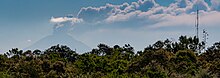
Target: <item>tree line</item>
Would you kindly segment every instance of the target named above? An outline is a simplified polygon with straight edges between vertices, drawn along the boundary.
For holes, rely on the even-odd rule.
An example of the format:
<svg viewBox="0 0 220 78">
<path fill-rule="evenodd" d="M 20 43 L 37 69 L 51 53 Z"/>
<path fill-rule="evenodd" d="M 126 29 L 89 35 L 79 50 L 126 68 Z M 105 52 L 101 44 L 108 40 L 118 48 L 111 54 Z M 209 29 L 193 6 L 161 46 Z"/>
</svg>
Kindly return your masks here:
<svg viewBox="0 0 220 78">
<path fill-rule="evenodd" d="M 105 44 L 99 44 L 96 48 L 82 54 L 77 53 L 76 51 L 72 50 L 67 46 L 63 45 L 58 45 L 52 46 L 44 51 L 38 50 L 29 50 L 25 51 L 14 48 L 3 54 L 0 54 L 0 78 L 220 78 L 220 42 L 215 42 L 212 46 L 207 48 L 206 50 L 202 50 L 205 46 L 205 42 L 199 42 L 199 38 L 193 37 L 181 36 L 177 42 L 174 42 L 168 39 L 158 41 L 153 44 L 146 47 L 143 51 L 139 51 L 135 52 L 134 48 L 130 44 L 126 44 L 123 46 L 116 45 L 114 46 L 109 46 Z"/>
</svg>

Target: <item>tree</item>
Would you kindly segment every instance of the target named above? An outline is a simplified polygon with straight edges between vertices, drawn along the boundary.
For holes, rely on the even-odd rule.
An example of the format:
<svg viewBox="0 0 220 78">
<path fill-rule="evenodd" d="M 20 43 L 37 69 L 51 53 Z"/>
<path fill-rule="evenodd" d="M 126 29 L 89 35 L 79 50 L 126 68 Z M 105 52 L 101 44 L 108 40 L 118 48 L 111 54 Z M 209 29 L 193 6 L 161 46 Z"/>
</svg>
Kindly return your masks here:
<svg viewBox="0 0 220 78">
<path fill-rule="evenodd" d="M 181 74 L 189 74 L 195 76 L 199 68 L 197 66 L 197 61 L 198 61 L 195 54 L 190 50 L 181 50 L 179 51 L 178 51 L 174 58 L 171 59 L 171 62 L 173 62 L 174 70 L 177 70 L 175 71 Z"/>
<path fill-rule="evenodd" d="M 164 42 L 160 41 L 158 41 L 152 46 L 156 49 L 162 49 L 164 46 Z"/>
<path fill-rule="evenodd" d="M 13 49 L 8 51 L 10 52 L 6 52 L 5 56 L 6 55 L 8 56 L 6 57 L 19 58 L 21 56 L 22 56 L 23 51 L 18 49 L 19 48 L 11 48 Z"/>
<path fill-rule="evenodd" d="M 38 56 L 39 55 L 41 54 L 41 51 L 37 49 L 33 51 L 33 54 Z"/>
<path fill-rule="evenodd" d="M 48 55 L 52 57 L 50 58 L 59 58 L 57 59 L 62 58 L 64 61 L 66 59 L 73 62 L 77 59 L 78 55 L 75 51 L 71 50 L 69 47 L 61 45 L 61 47 L 58 43 L 58 45 L 54 46 L 51 47 L 44 52 L 45 55 Z"/>
</svg>

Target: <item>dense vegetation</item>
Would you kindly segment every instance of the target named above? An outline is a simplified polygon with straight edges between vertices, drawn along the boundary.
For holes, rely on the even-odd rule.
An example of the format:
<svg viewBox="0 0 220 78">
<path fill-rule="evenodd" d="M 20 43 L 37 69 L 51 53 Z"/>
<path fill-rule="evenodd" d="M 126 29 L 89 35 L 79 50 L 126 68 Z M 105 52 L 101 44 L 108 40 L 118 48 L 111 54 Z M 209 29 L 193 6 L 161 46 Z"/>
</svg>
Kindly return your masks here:
<svg viewBox="0 0 220 78">
<path fill-rule="evenodd" d="M 93 49 L 89 52 L 81 54 L 76 53 L 75 51 L 66 46 L 60 45 L 53 46 L 48 49 L 44 51 L 37 50 L 31 51 L 32 50 L 23 51 L 16 48 L 10 50 L 4 54 L 0 54 L 0 78 L 42 78 L 90 78 L 138 78 L 142 77 L 147 78 L 214 78 L 220 78 L 220 41 L 214 44 L 206 50 L 202 50 L 204 47 L 205 43 L 201 42 L 195 37 L 191 37 L 181 36 L 178 42 L 173 42 L 168 39 L 164 41 L 158 41 L 154 44 L 147 47 L 142 51 L 135 52 L 134 48 L 131 45 L 127 44 L 124 46 L 120 46 L 116 45 L 111 47 L 107 45 L 103 44 L 99 44 L 96 49 Z"/>
</svg>

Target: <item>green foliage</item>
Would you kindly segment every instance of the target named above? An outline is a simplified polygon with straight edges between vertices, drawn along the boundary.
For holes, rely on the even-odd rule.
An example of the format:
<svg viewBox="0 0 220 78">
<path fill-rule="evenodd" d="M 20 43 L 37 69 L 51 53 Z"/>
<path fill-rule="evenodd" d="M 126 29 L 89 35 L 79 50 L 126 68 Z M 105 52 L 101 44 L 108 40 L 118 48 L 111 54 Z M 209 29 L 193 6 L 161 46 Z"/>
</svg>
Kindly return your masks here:
<svg viewBox="0 0 220 78">
<path fill-rule="evenodd" d="M 5 72 L 0 72 L 0 78 L 11 78 L 11 76 Z"/>
<path fill-rule="evenodd" d="M 56 45 L 49 48 L 44 51 L 38 50 L 30 51 L 32 50 L 23 51 L 16 48 L 10 50 L 3 55 L 0 54 L 0 78 L 54 78 L 207 78 L 220 77 L 220 42 L 213 44 L 213 46 L 209 47 L 207 51 L 198 55 L 197 52 L 197 48 L 202 49 L 204 45 L 204 42 L 199 42 L 199 38 L 193 37 L 181 36 L 178 42 L 173 42 L 168 39 L 164 41 L 158 41 L 154 44 L 147 47 L 142 51 L 135 52 L 134 48 L 130 44 L 126 44 L 123 46 L 116 45 L 112 47 L 105 44 L 100 44 L 89 52 L 79 54 L 69 48 L 69 47 L 61 45 Z"/>
</svg>

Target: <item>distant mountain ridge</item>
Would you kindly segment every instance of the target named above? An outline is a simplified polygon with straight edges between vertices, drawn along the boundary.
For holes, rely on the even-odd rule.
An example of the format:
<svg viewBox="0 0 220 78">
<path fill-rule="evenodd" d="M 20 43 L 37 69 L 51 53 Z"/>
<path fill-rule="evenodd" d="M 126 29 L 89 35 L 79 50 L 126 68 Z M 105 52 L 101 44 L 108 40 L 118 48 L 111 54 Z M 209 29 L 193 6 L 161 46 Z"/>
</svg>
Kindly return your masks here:
<svg viewBox="0 0 220 78">
<path fill-rule="evenodd" d="M 45 37 L 41 39 L 32 45 L 26 48 L 26 50 L 36 50 L 34 49 L 44 50 L 50 47 L 58 44 L 61 45 L 65 45 L 69 47 L 73 50 L 77 50 L 76 51 L 81 53 L 84 52 L 89 52 L 87 51 L 91 50 L 91 48 L 87 46 L 87 45 L 82 42 L 79 41 L 75 39 L 71 36 L 65 33 L 55 33 L 57 34 L 53 34 Z"/>
</svg>

